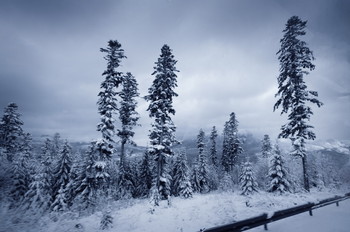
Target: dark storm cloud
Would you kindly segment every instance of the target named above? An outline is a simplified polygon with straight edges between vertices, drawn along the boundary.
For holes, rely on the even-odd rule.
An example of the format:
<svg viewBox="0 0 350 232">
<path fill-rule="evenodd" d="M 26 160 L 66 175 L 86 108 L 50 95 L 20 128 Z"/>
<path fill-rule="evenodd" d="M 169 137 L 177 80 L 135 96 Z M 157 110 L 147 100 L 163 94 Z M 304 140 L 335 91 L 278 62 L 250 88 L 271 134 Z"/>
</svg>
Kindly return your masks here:
<svg viewBox="0 0 350 232">
<path fill-rule="evenodd" d="M 57 131 L 72 139 L 80 140 L 95 138 L 97 134 L 95 129 L 98 119 L 96 102 L 103 71 L 106 65 L 98 48 L 105 47 L 109 39 L 118 39 L 122 44 L 128 59 L 123 61 L 121 70 L 132 72 L 137 78 L 142 96 L 147 95 L 147 89 L 152 83 L 153 66 L 159 55 L 161 46 L 166 42 L 170 45 L 178 62 L 177 66 L 180 71 L 178 78 L 178 97 L 174 101 L 177 113 L 173 120 L 178 127 L 177 138 L 193 137 L 201 127 L 207 130 L 215 124 L 220 130 L 232 111 L 236 112 L 242 131 L 248 131 L 260 135 L 268 133 L 275 137 L 286 118 L 272 112 L 277 85 L 278 65 L 276 54 L 286 21 L 294 14 L 309 22 L 306 39 L 316 56 L 316 70 L 306 78 L 310 88 L 319 91 L 320 99 L 326 103 L 322 109 L 316 109 L 312 122 L 320 138 L 349 138 L 349 108 L 349 84 L 348 72 L 350 52 L 349 43 L 349 3 L 345 1 L 236 1 L 222 0 L 218 1 L 204 0 L 97 1 L 14 1 L 0 2 L 0 83 L 0 107 L 4 108 L 8 102 L 15 101 L 20 107 L 26 127 L 29 132 L 51 134 Z M 146 144 L 150 121 L 146 109 L 148 104 L 139 98 L 139 109 L 142 127 L 137 129 L 137 141 Z"/>
</svg>

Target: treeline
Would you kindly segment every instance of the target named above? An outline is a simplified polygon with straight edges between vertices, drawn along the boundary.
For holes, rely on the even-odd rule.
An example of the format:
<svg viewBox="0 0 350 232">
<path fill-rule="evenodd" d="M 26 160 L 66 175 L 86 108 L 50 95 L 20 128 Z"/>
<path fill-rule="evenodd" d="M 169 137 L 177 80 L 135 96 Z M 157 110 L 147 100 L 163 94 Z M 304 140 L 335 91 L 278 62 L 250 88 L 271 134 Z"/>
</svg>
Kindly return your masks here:
<svg viewBox="0 0 350 232">
<path fill-rule="evenodd" d="M 116 156 L 107 163 L 106 171 L 108 175 L 103 190 L 98 184 L 99 172 L 98 168 L 103 165 L 99 163 L 99 152 L 96 141 L 91 142 L 90 146 L 84 151 L 80 150 L 74 153 L 67 140 L 63 140 L 58 133 L 44 141 L 39 152 L 32 148 L 30 135 L 24 132 L 17 105 L 12 103 L 6 107 L 1 122 L 1 194 L 1 200 L 9 202 L 9 207 L 41 213 L 53 211 L 58 212 L 64 212 L 70 210 L 88 214 L 101 209 L 110 201 L 133 198 L 144 198 L 153 197 L 156 177 L 156 161 L 149 149 L 136 158 L 131 158 Z M 224 129 L 220 137 L 222 144 L 218 146 L 218 132 L 215 125 L 207 137 L 201 128 L 196 139 L 197 155 L 192 164 L 187 161 L 186 147 L 178 146 L 174 152 L 174 156 L 168 158 L 164 168 L 167 174 L 169 196 L 189 198 L 195 193 L 206 193 L 217 190 L 224 191 L 237 191 L 244 195 L 250 195 L 259 191 L 263 191 L 281 194 L 301 191 L 300 176 L 293 175 L 292 170 L 298 164 L 296 160 L 287 158 L 279 148 L 278 143 L 273 145 L 268 134 L 261 141 L 260 152 L 254 154 L 246 153 L 243 149 L 243 140 L 238 133 L 238 123 L 235 113 L 231 113 L 229 119 L 224 125 Z M 311 186 L 321 190 L 325 188 L 339 188 L 343 182 L 347 180 L 345 170 L 337 170 L 340 165 L 331 156 L 319 153 L 309 155 L 310 164 L 308 168 Z M 290 164 L 285 164 L 286 158 Z"/>
</svg>

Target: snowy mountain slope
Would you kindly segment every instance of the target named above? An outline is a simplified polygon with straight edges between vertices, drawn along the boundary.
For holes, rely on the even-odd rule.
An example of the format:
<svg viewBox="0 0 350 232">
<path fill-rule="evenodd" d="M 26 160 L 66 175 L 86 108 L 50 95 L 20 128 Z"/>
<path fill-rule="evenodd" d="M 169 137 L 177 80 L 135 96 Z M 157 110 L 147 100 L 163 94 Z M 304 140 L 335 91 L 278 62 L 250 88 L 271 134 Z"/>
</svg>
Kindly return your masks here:
<svg viewBox="0 0 350 232">
<path fill-rule="evenodd" d="M 328 140 L 326 141 L 316 141 L 312 143 L 310 143 L 309 147 L 308 147 L 310 151 L 316 151 L 320 150 L 333 151 L 341 154 L 345 154 L 350 155 L 350 141 L 346 140 Z"/>
</svg>

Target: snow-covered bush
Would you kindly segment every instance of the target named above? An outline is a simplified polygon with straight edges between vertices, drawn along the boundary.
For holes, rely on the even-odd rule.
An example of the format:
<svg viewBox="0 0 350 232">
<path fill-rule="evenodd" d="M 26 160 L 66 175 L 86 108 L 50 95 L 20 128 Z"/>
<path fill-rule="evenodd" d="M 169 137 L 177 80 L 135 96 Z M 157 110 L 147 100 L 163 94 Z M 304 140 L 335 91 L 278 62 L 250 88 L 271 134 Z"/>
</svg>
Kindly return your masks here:
<svg viewBox="0 0 350 232">
<path fill-rule="evenodd" d="M 107 210 L 107 211 L 104 212 L 100 223 L 100 229 L 102 230 L 109 229 L 113 227 L 113 217 L 111 216 L 111 212 Z"/>
</svg>

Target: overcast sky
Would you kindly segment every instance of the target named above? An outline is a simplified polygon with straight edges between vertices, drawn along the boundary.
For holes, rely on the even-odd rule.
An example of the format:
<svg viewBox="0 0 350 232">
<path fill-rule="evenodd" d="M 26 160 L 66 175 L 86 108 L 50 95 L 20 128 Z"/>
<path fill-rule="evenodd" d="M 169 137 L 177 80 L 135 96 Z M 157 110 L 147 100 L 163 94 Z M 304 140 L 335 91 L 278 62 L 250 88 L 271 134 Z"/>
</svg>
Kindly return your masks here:
<svg viewBox="0 0 350 232">
<path fill-rule="evenodd" d="M 286 116 L 280 116 L 280 110 L 273 113 L 279 65 L 276 55 L 286 22 L 294 14 L 307 21 L 307 35 L 303 38 L 314 52 L 316 69 L 305 78 L 308 88 L 319 92 L 319 98 L 325 105 L 319 109 L 315 106 L 311 122 L 319 139 L 350 139 L 350 29 L 350 2 L 346 0 L 313 1 L 255 0 L 129 0 L 122 1 L 50 0 L 0 0 L 0 101 L 1 115 L 8 102 L 17 102 L 26 130 L 34 135 L 60 133 L 65 139 L 87 141 L 100 137 L 95 128 L 99 120 L 96 102 L 106 63 L 99 49 L 106 46 L 109 39 L 116 39 L 121 43 L 127 57 L 122 64 L 121 71 L 131 71 L 138 81 L 141 96 L 145 96 L 153 80 L 153 67 L 160 54 L 160 49 L 165 43 L 170 46 L 178 63 L 178 97 L 173 101 L 177 114 L 172 118 L 177 127 L 177 139 L 195 137 L 201 127 L 208 133 L 214 124 L 221 131 L 231 112 L 236 112 L 240 132 L 249 132 L 259 137 L 266 133 L 274 138 L 278 135 L 281 125 L 286 123 Z M 148 103 L 140 98 L 138 110 L 142 127 L 136 129 L 135 141 L 146 146 L 151 121 L 146 110 Z"/>
</svg>

